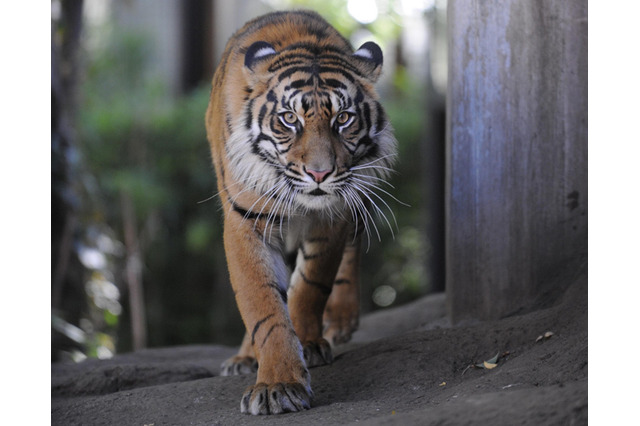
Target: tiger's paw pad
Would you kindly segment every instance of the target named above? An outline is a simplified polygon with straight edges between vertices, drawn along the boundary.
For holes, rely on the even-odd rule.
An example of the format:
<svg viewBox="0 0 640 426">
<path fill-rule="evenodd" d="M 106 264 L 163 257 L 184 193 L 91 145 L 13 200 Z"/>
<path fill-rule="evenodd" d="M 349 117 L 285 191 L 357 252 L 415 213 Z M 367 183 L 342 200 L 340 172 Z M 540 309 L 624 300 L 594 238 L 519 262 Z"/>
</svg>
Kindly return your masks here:
<svg viewBox="0 0 640 426">
<path fill-rule="evenodd" d="M 319 340 L 313 341 L 308 341 L 303 343 L 303 352 L 305 363 L 308 368 L 325 365 L 332 363 L 333 359 L 331 347 L 327 340 L 320 338 Z"/>
<path fill-rule="evenodd" d="M 258 368 L 258 364 L 256 359 L 252 357 L 242 356 L 233 356 L 222 363 L 221 368 L 221 376 L 228 376 L 250 374 L 256 372 Z"/>
<path fill-rule="evenodd" d="M 313 393 L 310 388 L 298 383 L 278 383 L 270 385 L 263 383 L 259 383 L 246 389 L 241 401 L 241 412 L 254 415 L 277 414 L 302 411 L 310 408 L 313 397 Z"/>
</svg>

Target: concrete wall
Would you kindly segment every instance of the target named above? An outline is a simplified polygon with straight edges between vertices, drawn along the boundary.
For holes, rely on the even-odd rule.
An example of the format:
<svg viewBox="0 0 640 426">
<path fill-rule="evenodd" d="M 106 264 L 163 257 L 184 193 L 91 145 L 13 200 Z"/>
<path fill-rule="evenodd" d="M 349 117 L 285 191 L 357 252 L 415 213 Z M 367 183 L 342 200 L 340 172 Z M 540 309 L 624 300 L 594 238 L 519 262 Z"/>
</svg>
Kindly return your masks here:
<svg viewBox="0 0 640 426">
<path fill-rule="evenodd" d="M 545 296 L 561 290 L 562 278 L 586 262 L 587 240 L 587 1 L 582 0 L 449 0 L 449 69 L 446 206 L 447 210 L 447 291 L 449 312 L 453 320 L 498 318 L 527 308 Z"/>
</svg>

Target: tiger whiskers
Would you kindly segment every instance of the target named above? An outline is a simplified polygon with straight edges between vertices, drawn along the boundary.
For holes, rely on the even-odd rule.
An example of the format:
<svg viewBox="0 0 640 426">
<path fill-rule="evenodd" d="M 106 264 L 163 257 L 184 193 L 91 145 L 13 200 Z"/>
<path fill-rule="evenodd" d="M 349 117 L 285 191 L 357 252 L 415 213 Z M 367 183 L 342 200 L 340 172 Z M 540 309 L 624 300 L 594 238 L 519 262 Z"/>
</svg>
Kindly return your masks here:
<svg viewBox="0 0 640 426">
<path fill-rule="evenodd" d="M 379 191 L 393 199 L 396 202 L 406 207 L 410 207 L 412 206 L 400 200 L 390 193 L 374 183 L 370 182 L 365 179 L 361 179 L 357 177 L 353 177 L 353 181 L 354 180 L 361 184 L 366 185 L 367 188 L 371 188 L 377 191 Z M 379 199 L 391 210 L 388 205 L 379 195 L 372 191 L 368 191 Z M 356 176 L 362 176 L 358 175 L 354 174 Z"/>
<path fill-rule="evenodd" d="M 371 161 L 367 163 L 355 165 L 350 168 L 351 171 L 355 170 L 374 169 L 384 170 L 387 173 L 396 173 L 398 172 L 389 167 L 379 165 L 373 166 L 374 164 L 389 158 L 394 158 L 398 156 L 395 154 L 388 154 Z M 387 161 L 387 165 L 393 162 L 393 160 Z"/>
<path fill-rule="evenodd" d="M 340 189 L 337 191 L 342 197 L 346 205 L 351 212 L 354 225 L 354 237 L 352 243 L 356 242 L 359 226 L 359 222 L 358 218 L 361 216 L 359 209 L 356 204 L 355 205 L 351 198 L 353 195 L 347 194 L 346 188 L 344 189 Z M 367 245 L 367 252 L 370 245 L 370 233 L 368 228 L 368 224 L 365 218 L 361 219 L 367 235 L 368 244 Z"/>
<path fill-rule="evenodd" d="M 290 186 L 289 185 L 288 191 L 286 197 L 283 197 L 284 203 L 283 208 L 283 212 L 286 212 L 287 222 L 287 229 L 290 225 L 291 216 L 293 215 L 293 203 L 298 191 Z M 280 236 L 284 241 L 284 237 L 282 233 L 284 216 L 286 215 L 280 214 Z"/>
<path fill-rule="evenodd" d="M 387 202 L 380 194 L 386 195 L 403 206 L 411 207 L 406 203 L 402 202 L 389 192 L 382 188 L 380 182 L 394 188 L 392 184 L 380 177 L 366 173 L 366 171 L 370 171 L 376 174 L 381 168 L 384 172 L 392 170 L 384 166 L 373 164 L 385 158 L 384 157 L 359 166 L 354 167 L 350 170 L 363 170 L 365 173 L 352 173 L 348 183 L 339 189 L 351 213 L 355 223 L 356 235 L 354 235 L 354 241 L 357 234 L 358 226 L 358 218 L 361 218 L 368 241 L 367 251 L 369 247 L 372 229 L 376 234 L 380 242 L 381 235 L 370 210 L 374 211 L 378 217 L 382 219 L 388 226 L 393 239 L 395 236 L 394 227 L 397 232 L 399 228 L 396 217 L 391 207 Z M 383 208 L 388 211 L 391 216 L 393 223 L 389 220 Z M 369 209 L 367 206 L 364 200 L 368 201 Z"/>
<path fill-rule="evenodd" d="M 375 171 L 383 176 L 386 176 L 393 173 L 393 174 L 397 173 L 395 170 L 389 167 L 380 165 L 374 165 L 371 164 L 367 165 L 363 165 L 351 167 L 351 171 L 358 170 L 375 170 Z"/>
<path fill-rule="evenodd" d="M 368 174 L 356 173 L 352 173 L 353 176 L 363 177 L 364 178 L 373 179 L 377 181 L 385 184 L 391 188 L 394 189 L 396 188 L 387 180 L 374 175 Z"/>
<path fill-rule="evenodd" d="M 378 238 L 378 241 L 381 241 L 381 236 L 373 218 L 366 205 L 354 186 L 342 188 L 345 198 L 350 200 L 350 205 L 352 205 L 355 210 L 356 214 L 359 214 L 363 221 L 363 223 L 367 237 L 367 253 L 369 249 L 371 237 L 371 225 Z"/>
<path fill-rule="evenodd" d="M 253 210 L 256 205 L 262 200 L 265 199 L 262 204 L 262 208 L 257 214 L 257 216 L 261 216 L 269 201 L 282 187 L 282 182 L 278 182 L 254 201 L 254 203 L 248 208 L 246 213 L 243 218 L 242 223 L 248 218 L 250 214 L 255 213 Z M 240 194 L 246 191 L 246 189 L 235 195 L 231 201 L 235 203 Z M 255 230 L 255 224 L 254 227 Z"/>
<path fill-rule="evenodd" d="M 393 227 L 383 211 L 372 198 L 370 195 L 374 196 L 384 204 L 390 212 L 397 231 L 398 227 L 397 222 L 395 216 L 393 212 L 387 203 L 378 195 L 367 187 L 359 184 L 353 184 L 353 187 L 366 197 L 379 216 L 386 222 L 392 235 L 392 238 L 395 239 L 395 235 Z M 354 178 L 354 181 L 359 181 L 363 184 L 368 184 L 368 182 L 360 180 L 361 179 Z"/>
<path fill-rule="evenodd" d="M 229 185 L 226 185 L 225 187 L 214 194 L 204 199 L 197 202 L 197 204 L 201 204 L 212 200 L 221 196 L 224 191 L 230 195 L 230 190 L 240 188 L 242 189 L 232 197 L 231 196 L 230 200 L 233 205 L 241 195 L 249 191 L 257 191 L 257 181 L 254 179 L 246 179 L 239 181 L 233 182 Z M 279 182 L 277 178 L 273 178 L 276 182 L 273 186 L 266 191 L 261 197 L 265 195 L 275 187 Z M 278 169 L 283 170 L 283 167 L 279 166 L 275 168 Z M 256 203 L 254 203 L 249 210 L 250 210 L 254 207 Z M 219 210 L 220 210 L 224 207 L 220 205 Z"/>
<path fill-rule="evenodd" d="M 217 198 L 220 193 L 220 192 L 217 193 L 212 195 L 204 199 L 197 202 L 197 204 L 202 204 L 206 202 L 208 202 L 216 198 Z"/>
<path fill-rule="evenodd" d="M 284 191 L 284 194 L 274 195 L 271 198 L 276 200 L 274 205 L 272 205 L 265 222 L 265 231 L 263 235 L 263 241 L 266 241 L 266 234 L 269 233 L 269 243 L 271 243 L 271 238 L 276 221 L 277 218 L 280 217 L 280 221 L 279 231 L 281 240 L 285 240 L 282 231 L 284 209 L 280 210 L 286 200 L 292 197 L 292 188 L 285 179 L 279 187 L 278 192 Z"/>
<path fill-rule="evenodd" d="M 262 216 L 265 209 L 269 203 L 275 200 L 275 203 L 270 205 L 269 211 L 266 214 L 265 226 L 264 229 L 266 234 L 267 229 L 272 218 L 277 216 L 279 214 L 277 212 L 282 199 L 283 198 L 280 193 L 287 190 L 288 185 L 286 180 L 282 180 L 259 198 L 254 205 L 263 198 L 268 195 L 268 197 L 264 201 L 262 207 L 258 213 L 258 216 Z M 254 231 L 257 224 L 256 222 L 254 225 Z"/>
</svg>

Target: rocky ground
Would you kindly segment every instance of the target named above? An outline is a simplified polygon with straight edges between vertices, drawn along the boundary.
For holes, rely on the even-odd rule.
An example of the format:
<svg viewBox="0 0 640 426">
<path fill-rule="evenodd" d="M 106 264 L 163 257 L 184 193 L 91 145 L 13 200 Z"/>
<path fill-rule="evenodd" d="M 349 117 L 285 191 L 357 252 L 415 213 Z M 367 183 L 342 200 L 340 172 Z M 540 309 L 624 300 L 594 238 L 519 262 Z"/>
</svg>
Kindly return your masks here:
<svg viewBox="0 0 640 426">
<path fill-rule="evenodd" d="M 52 425 L 242 425 L 301 424 L 322 425 L 351 424 L 384 425 L 587 425 L 588 400 L 587 277 L 582 273 L 562 297 L 543 309 L 495 321 L 451 326 L 446 319 L 444 294 L 428 296 L 409 305 L 370 314 L 362 318 L 361 325 L 352 342 L 337 350 L 334 364 L 311 369 L 315 398 L 312 409 L 298 413 L 257 417 L 241 414 L 239 408 L 242 391 L 255 381 L 255 376 L 219 377 L 219 364 L 235 352 L 234 348 L 211 345 L 152 349 L 117 356 L 109 360 L 88 360 L 79 364 L 53 364 L 51 369 Z"/>
</svg>

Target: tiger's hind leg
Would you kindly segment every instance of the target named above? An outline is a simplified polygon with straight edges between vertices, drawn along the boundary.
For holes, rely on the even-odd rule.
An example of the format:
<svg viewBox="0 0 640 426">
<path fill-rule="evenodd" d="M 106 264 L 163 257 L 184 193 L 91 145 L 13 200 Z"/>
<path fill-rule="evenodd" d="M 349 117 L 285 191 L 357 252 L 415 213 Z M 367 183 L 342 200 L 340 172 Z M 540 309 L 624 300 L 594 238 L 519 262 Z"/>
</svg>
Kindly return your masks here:
<svg viewBox="0 0 640 426">
<path fill-rule="evenodd" d="M 332 346 L 348 342 L 359 325 L 359 274 L 360 252 L 360 235 L 355 238 L 351 235 L 347 240 L 342 259 L 333 286 L 332 291 L 325 308 L 323 318 L 323 336 Z"/>
<path fill-rule="evenodd" d="M 323 315 L 341 260 L 344 247 L 345 233 L 345 225 L 334 224 L 329 227 L 317 226 L 310 230 L 300 247 L 295 269 L 292 275 L 289 295 L 291 319 L 297 335 L 302 343 L 304 356 L 307 367 L 312 367 L 331 363 L 333 359 L 330 344 L 322 337 Z"/>
<path fill-rule="evenodd" d="M 237 355 L 234 356 L 224 361 L 221 366 L 221 376 L 227 376 L 248 374 L 256 372 L 258 368 L 258 363 L 255 357 L 255 354 L 251 342 L 251 338 L 246 331 L 243 340 Z"/>
</svg>

